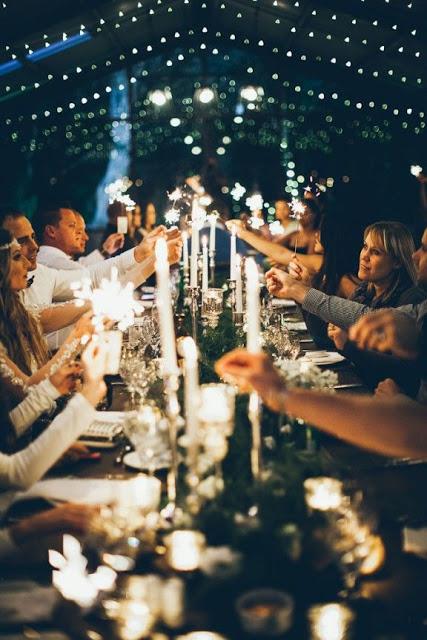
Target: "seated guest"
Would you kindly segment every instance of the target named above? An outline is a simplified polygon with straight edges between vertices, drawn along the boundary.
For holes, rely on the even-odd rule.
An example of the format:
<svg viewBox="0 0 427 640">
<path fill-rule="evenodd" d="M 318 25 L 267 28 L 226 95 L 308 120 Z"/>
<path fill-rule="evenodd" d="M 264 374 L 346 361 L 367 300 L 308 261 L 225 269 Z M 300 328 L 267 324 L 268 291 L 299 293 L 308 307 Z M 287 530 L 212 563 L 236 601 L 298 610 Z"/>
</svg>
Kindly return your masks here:
<svg viewBox="0 0 427 640">
<path fill-rule="evenodd" d="M 326 293 L 346 298 L 351 298 L 361 281 L 355 276 L 357 263 L 357 246 L 355 234 L 348 233 L 347 223 L 338 217 L 334 219 L 331 215 L 323 216 L 317 237 L 318 243 L 315 248 L 317 254 L 324 256 L 320 269 L 316 272 L 310 272 L 301 262 L 300 257 L 296 257 L 289 265 L 289 272 L 292 276 L 317 289 Z M 304 318 L 311 336 L 318 347 L 324 349 L 328 349 L 334 346 L 327 334 L 327 324 L 315 315 L 303 311 Z"/>
<path fill-rule="evenodd" d="M 117 225 L 118 225 L 117 219 L 120 217 L 127 217 L 127 232 L 124 236 L 124 241 L 123 246 L 119 249 L 118 253 L 126 252 L 135 247 L 137 243 L 133 238 L 129 232 L 132 230 L 132 211 L 129 211 L 124 203 L 117 201 L 108 204 L 107 211 L 108 222 L 102 237 L 102 243 L 110 236 L 118 231 Z"/>
<path fill-rule="evenodd" d="M 22 251 L 21 247 L 8 231 L 1 229 L 0 234 L 0 325 L 1 329 L 0 348 L 0 373 L 2 378 L 8 378 L 12 386 L 25 387 L 38 383 L 50 374 L 52 367 L 58 367 L 70 360 L 74 352 L 78 350 L 82 336 L 93 332 L 93 326 L 86 314 L 74 326 L 66 341 L 53 358 L 49 360 L 47 346 L 42 334 L 38 319 L 27 310 L 21 301 L 20 294 L 27 286 L 27 278 L 30 265 Z"/>
<path fill-rule="evenodd" d="M 74 210 L 64 207 L 56 207 L 40 211 L 37 216 L 37 234 L 41 244 L 37 258 L 38 263 L 57 270 L 63 270 L 65 265 L 68 271 L 72 262 L 72 257 L 79 252 L 81 245 L 81 239 L 78 233 L 76 216 Z M 66 275 L 74 280 L 85 277 L 91 279 L 93 286 L 98 286 L 103 278 L 110 276 L 112 266 L 116 267 L 123 282 L 127 281 L 126 273 L 138 263 L 142 263 L 146 258 L 150 261 L 141 266 L 141 274 L 139 280 L 135 285 L 141 284 L 154 269 L 154 262 L 152 246 L 148 252 L 142 246 L 138 246 L 117 257 L 81 268 L 73 274 Z M 157 233 L 161 234 L 162 230 Z"/>
<path fill-rule="evenodd" d="M 106 369 L 107 355 L 106 350 L 96 343 L 90 342 L 82 356 L 83 370 L 83 384 L 80 392 L 75 395 L 61 414 L 57 416 L 43 434 L 23 450 L 12 455 L 0 454 L 0 487 L 3 491 L 7 489 L 26 489 L 39 480 L 45 473 L 80 436 L 95 419 L 96 413 L 94 408 L 105 395 L 106 387 L 103 378 Z M 29 519 L 0 530 L 0 558 L 17 550 L 26 543 L 39 541 L 38 536 L 56 533 L 73 532 L 77 533 L 86 531 L 91 510 L 70 505 Z M 14 492 L 8 492 L 7 500 L 3 500 L 3 510 L 13 500 Z M 3 411 L 2 422 L 8 421 Z"/>
<path fill-rule="evenodd" d="M 301 218 L 299 225 L 299 230 L 288 235 L 285 239 L 285 246 L 278 245 L 277 243 L 267 239 L 246 228 L 245 222 L 239 220 L 231 220 L 227 222 L 227 227 L 230 229 L 232 225 L 236 226 L 238 237 L 246 242 L 273 261 L 287 266 L 295 256 L 295 247 L 303 265 L 313 270 L 318 270 L 322 263 L 322 256 L 315 254 L 316 233 L 319 228 L 321 216 L 320 211 L 315 202 L 311 200 L 304 201 L 305 207 L 305 211 Z"/>
<path fill-rule="evenodd" d="M 329 295 L 309 287 L 277 269 L 272 269 L 267 274 L 267 286 L 271 294 L 281 297 L 293 299 L 300 303 L 303 309 L 320 317 L 323 321 L 332 323 L 342 329 L 347 329 L 363 315 L 370 311 L 371 307 L 366 304 Z M 423 289 L 427 284 L 427 228 L 423 236 L 421 246 L 413 255 L 418 285 L 417 290 L 412 287 L 413 293 L 413 299 L 417 300 L 423 293 Z M 427 312 L 427 302 L 422 302 L 418 304 L 407 304 L 397 308 L 410 315 L 421 325 Z M 418 400 L 427 402 L 427 389 L 422 383 L 418 392 Z M 382 263 L 374 261 L 377 265 Z M 424 301 L 427 294 L 424 293 Z"/>
<path fill-rule="evenodd" d="M 67 261 L 68 266 L 63 266 L 60 268 L 75 268 L 88 266 L 109 258 L 122 248 L 124 243 L 124 234 L 112 233 L 103 243 L 100 249 L 96 249 L 89 254 L 85 256 L 86 245 L 89 239 L 86 230 L 86 225 L 84 216 L 74 209 L 76 220 L 76 233 L 79 240 L 79 250 L 72 255 L 73 261 Z"/>
<path fill-rule="evenodd" d="M 286 238 L 291 234 L 298 231 L 298 224 L 297 220 L 291 218 L 292 212 L 288 201 L 284 197 L 280 197 L 274 201 L 275 211 L 275 219 L 280 222 L 280 224 L 283 230 L 280 234 L 274 235 L 270 235 L 270 239 L 274 242 L 281 245 L 284 244 Z"/>
<path fill-rule="evenodd" d="M 145 238 L 156 226 L 157 215 L 155 206 L 153 202 L 148 202 L 145 207 L 141 216 L 141 210 L 139 206 L 136 207 L 133 213 L 133 226 L 135 230 L 135 234 L 138 239 Z M 139 210 L 139 217 L 138 214 L 138 208 Z"/>
</svg>

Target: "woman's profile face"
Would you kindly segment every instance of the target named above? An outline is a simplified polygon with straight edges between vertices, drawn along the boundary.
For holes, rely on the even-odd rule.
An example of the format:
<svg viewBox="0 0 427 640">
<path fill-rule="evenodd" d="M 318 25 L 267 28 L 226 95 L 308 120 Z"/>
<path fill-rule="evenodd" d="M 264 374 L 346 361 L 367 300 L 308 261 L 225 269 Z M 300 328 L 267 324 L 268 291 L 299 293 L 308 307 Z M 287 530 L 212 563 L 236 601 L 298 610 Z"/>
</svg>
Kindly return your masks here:
<svg viewBox="0 0 427 640">
<path fill-rule="evenodd" d="M 366 281 L 374 283 L 379 283 L 388 279 L 396 267 L 395 261 L 385 250 L 381 243 L 369 232 L 363 244 L 359 259 L 359 267 L 358 276 L 362 281 Z"/>
<path fill-rule="evenodd" d="M 156 222 L 156 211 L 155 207 L 153 203 L 148 203 L 147 207 L 146 208 L 146 225 L 149 227 L 155 226 Z"/>
<path fill-rule="evenodd" d="M 30 263 L 22 253 L 20 247 L 17 243 L 13 243 L 11 249 L 9 281 L 11 289 L 14 291 L 19 291 L 27 287 L 27 277 L 30 266 Z"/>
</svg>

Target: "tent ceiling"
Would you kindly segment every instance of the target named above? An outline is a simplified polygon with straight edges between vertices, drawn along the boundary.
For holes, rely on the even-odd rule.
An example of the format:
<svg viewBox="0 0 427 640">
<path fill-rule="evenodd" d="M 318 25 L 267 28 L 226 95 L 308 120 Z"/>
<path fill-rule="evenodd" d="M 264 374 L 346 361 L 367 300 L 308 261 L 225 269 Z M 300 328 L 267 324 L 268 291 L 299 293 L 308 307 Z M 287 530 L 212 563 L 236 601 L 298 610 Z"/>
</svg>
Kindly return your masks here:
<svg viewBox="0 0 427 640">
<path fill-rule="evenodd" d="M 420 105 L 425 101 L 426 63 L 425 9 L 424 0 L 257 0 L 130 0 L 122 1 L 94 0 L 5 0 L 5 7 L 0 3 L 0 108 L 7 114 L 28 107 L 28 97 L 37 89 L 53 95 L 63 95 L 65 88 L 83 81 L 84 77 L 93 78 L 160 52 L 184 45 L 187 40 L 217 44 L 235 42 L 236 46 L 254 48 L 262 55 L 269 55 L 277 68 L 299 65 L 303 74 L 306 69 L 322 78 L 333 77 L 346 84 L 369 82 L 381 92 L 408 96 Z M 28 60 L 29 50 L 36 51 L 64 39 L 81 33 L 88 35 L 88 40 L 37 61 Z M 1 73 L 2 65 L 12 61 L 12 57 L 19 68 L 7 73 Z M 64 84 L 63 76 L 68 76 L 69 85 Z"/>
</svg>

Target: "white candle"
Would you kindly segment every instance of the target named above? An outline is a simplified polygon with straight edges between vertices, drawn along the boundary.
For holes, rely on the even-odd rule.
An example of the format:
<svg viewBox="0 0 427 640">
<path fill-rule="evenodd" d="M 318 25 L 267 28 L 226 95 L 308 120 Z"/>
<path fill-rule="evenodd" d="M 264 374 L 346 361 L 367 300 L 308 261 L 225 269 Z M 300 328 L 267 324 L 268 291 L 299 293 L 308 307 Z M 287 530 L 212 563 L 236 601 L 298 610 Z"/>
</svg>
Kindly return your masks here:
<svg viewBox="0 0 427 640">
<path fill-rule="evenodd" d="M 236 313 L 243 313 L 243 299 L 242 284 L 241 261 L 241 257 L 238 253 L 236 256 Z"/>
<path fill-rule="evenodd" d="M 159 316 L 163 374 L 170 374 L 177 372 L 177 364 L 175 342 L 175 330 L 173 321 L 172 306 L 169 282 L 169 269 L 167 244 L 165 238 L 160 238 L 156 243 L 155 251 L 156 257 L 156 266 L 157 292 L 156 303 L 159 314 Z"/>
<path fill-rule="evenodd" d="M 118 216 L 117 219 L 117 232 L 122 234 L 126 234 L 128 230 L 128 220 L 127 216 Z"/>
<path fill-rule="evenodd" d="M 215 252 L 216 244 L 216 216 L 211 214 L 210 219 L 210 228 L 209 247 L 209 251 L 211 252 Z"/>
<path fill-rule="evenodd" d="M 236 228 L 233 224 L 230 240 L 230 280 L 236 280 Z"/>
<path fill-rule="evenodd" d="M 197 223 L 197 200 L 198 199 L 194 198 L 192 206 L 192 224 L 191 247 L 191 253 L 190 276 L 190 287 L 194 288 L 197 287 L 198 282 L 197 281 L 197 259 L 199 247 L 199 233 Z"/>
<path fill-rule="evenodd" d="M 259 284 L 258 269 L 256 263 L 253 258 L 248 258 L 245 263 L 246 287 L 247 343 L 247 348 L 250 353 L 256 353 L 260 351 L 260 311 Z"/>
<path fill-rule="evenodd" d="M 197 347 L 192 337 L 184 337 L 180 342 L 180 346 L 184 359 L 184 369 L 185 373 L 184 390 L 185 409 L 186 419 L 186 433 L 188 444 L 188 463 L 191 470 L 197 462 L 198 444 L 198 415 L 199 395 L 198 364 Z"/>
<path fill-rule="evenodd" d="M 208 245 L 207 247 L 208 240 L 206 236 L 203 236 L 202 239 L 203 254 L 202 273 L 202 291 L 206 291 L 208 288 Z"/>
<path fill-rule="evenodd" d="M 192 571 L 199 567 L 202 551 L 205 545 L 205 537 L 201 532 L 178 530 L 172 533 L 165 538 L 166 547 L 168 551 L 167 555 L 168 561 L 171 567 L 179 571 Z"/>
<path fill-rule="evenodd" d="M 119 371 L 121 357 L 122 341 L 123 335 L 121 331 L 115 330 L 104 331 L 99 334 L 99 339 L 102 345 L 105 345 L 105 351 L 107 352 L 106 373 L 110 375 L 116 375 Z"/>
<path fill-rule="evenodd" d="M 184 273 L 188 275 L 189 267 L 189 261 L 188 240 L 188 233 L 185 231 L 182 232 L 183 250 L 183 265 Z"/>
</svg>

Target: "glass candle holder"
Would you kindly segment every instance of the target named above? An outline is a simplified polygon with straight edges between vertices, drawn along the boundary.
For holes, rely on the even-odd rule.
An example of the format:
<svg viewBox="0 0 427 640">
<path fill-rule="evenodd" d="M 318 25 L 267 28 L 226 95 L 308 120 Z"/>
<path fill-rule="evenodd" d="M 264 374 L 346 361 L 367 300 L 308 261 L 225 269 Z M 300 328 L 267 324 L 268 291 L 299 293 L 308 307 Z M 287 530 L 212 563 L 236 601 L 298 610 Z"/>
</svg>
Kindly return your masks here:
<svg viewBox="0 0 427 640">
<path fill-rule="evenodd" d="M 233 430 L 235 410 L 235 389 L 229 385 L 220 383 L 214 384 L 205 384 L 200 386 L 200 406 L 198 416 L 202 428 L 205 425 L 214 426 L 226 436 L 230 436 Z"/>
<path fill-rule="evenodd" d="M 311 509 L 323 511 L 327 511 L 337 509 L 341 506 L 343 498 L 342 488 L 342 482 L 336 479 L 327 477 L 317 477 L 315 478 L 309 478 L 304 481 L 305 495 L 306 503 Z"/>
<path fill-rule="evenodd" d="M 178 571 L 186 572 L 196 570 L 199 566 L 202 553 L 206 545 L 206 539 L 202 532 L 186 530 L 176 530 L 165 537 L 165 543 L 167 551 L 166 557 L 170 567 Z"/>
<path fill-rule="evenodd" d="M 202 309 L 201 314 L 202 318 L 211 319 L 217 319 L 221 314 L 223 310 L 223 289 L 219 288 L 210 288 L 202 292 Z"/>
<path fill-rule="evenodd" d="M 311 640 L 350 640 L 352 633 L 352 626 L 355 616 L 353 612 L 348 606 L 337 603 L 331 603 L 327 604 L 311 606 L 308 612 L 308 618 L 310 630 L 310 636 Z"/>
</svg>

